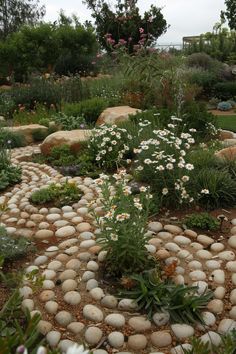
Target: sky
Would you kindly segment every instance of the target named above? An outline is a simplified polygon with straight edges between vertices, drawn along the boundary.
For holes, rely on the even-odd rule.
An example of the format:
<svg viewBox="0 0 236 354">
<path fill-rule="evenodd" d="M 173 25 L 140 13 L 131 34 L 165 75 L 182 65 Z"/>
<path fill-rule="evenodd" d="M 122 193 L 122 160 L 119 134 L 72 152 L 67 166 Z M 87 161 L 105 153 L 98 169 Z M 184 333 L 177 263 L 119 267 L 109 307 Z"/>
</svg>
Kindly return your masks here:
<svg viewBox="0 0 236 354">
<path fill-rule="evenodd" d="M 215 23 L 219 22 L 221 9 L 224 9 L 224 0 L 139 0 L 138 5 L 142 13 L 143 12 L 149 9 L 150 5 L 153 4 L 163 8 L 162 12 L 167 22 L 170 26 L 165 34 L 158 39 L 158 44 L 182 44 L 182 37 L 187 36 L 196 35 L 210 31 L 211 31 Z M 91 13 L 82 2 L 82 0 L 41 0 L 41 3 L 46 5 L 46 13 L 45 20 L 54 21 L 57 19 L 60 9 L 63 9 L 67 15 L 74 13 L 79 17 L 80 21 L 91 20 Z"/>
</svg>

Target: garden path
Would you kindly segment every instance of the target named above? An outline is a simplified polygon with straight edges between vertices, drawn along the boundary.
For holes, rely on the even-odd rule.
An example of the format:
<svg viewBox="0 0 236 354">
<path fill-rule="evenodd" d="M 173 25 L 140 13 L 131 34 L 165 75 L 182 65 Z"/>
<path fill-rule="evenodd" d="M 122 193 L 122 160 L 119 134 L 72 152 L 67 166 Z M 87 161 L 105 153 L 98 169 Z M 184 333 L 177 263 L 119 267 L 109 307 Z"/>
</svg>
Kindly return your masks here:
<svg viewBox="0 0 236 354">
<path fill-rule="evenodd" d="M 29 199 L 32 192 L 51 183 L 61 183 L 67 179 L 49 166 L 26 161 L 34 153 L 39 152 L 39 148 L 34 146 L 12 150 L 12 162 L 21 166 L 23 172 L 22 183 L 0 196 L 0 203 L 6 203 L 8 208 L 1 216 L 1 222 L 6 226 L 8 233 L 29 237 L 37 241 L 51 244 L 46 250 L 36 255 L 35 260 L 25 268 L 27 273 L 36 270 L 43 276 L 42 287 L 34 293 L 28 280 L 20 290 L 23 297 L 22 308 L 28 308 L 31 314 L 40 313 L 42 317 L 38 328 L 52 346 L 58 346 L 64 351 L 75 342 L 85 341 L 93 349 L 95 354 L 118 353 L 122 354 L 159 353 L 183 353 L 182 348 L 190 348 L 189 340 L 193 335 L 201 337 L 203 341 L 211 341 L 218 346 L 221 339 L 219 334 L 223 334 L 236 327 L 236 219 L 232 220 L 233 225 L 229 237 L 222 236 L 218 239 L 204 235 L 199 235 L 191 230 L 184 230 L 175 225 L 162 225 L 159 221 L 150 222 L 148 226 L 150 239 L 147 250 L 168 265 L 175 261 L 177 262 L 175 281 L 179 284 L 191 284 L 199 286 L 198 294 L 202 294 L 208 288 L 214 289 L 214 297 L 203 314 L 206 325 L 170 324 L 168 313 L 156 313 L 151 320 L 138 312 L 133 302 L 128 299 L 119 299 L 113 294 L 109 294 L 107 284 L 100 271 L 106 254 L 96 242 L 96 236 L 100 232 L 88 208 L 92 201 L 96 213 L 101 213 L 101 204 L 96 183 L 90 178 L 75 177 L 73 180 L 84 194 L 80 200 L 71 206 L 65 206 L 61 208 L 38 208 L 31 204 Z"/>
</svg>

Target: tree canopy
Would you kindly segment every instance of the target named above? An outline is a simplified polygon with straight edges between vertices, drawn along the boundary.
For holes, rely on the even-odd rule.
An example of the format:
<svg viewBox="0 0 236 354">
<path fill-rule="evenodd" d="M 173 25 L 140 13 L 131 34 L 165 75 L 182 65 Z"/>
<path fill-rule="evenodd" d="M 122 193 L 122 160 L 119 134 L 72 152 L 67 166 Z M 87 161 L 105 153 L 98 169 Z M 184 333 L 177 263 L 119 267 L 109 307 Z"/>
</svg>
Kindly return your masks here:
<svg viewBox="0 0 236 354">
<path fill-rule="evenodd" d="M 226 10 L 227 11 L 222 11 L 221 15 L 224 19 L 226 17 L 228 21 L 229 26 L 231 30 L 236 30 L 236 0 L 225 0 Z"/>
<path fill-rule="evenodd" d="M 137 45 L 141 45 L 148 42 L 150 46 L 156 39 L 166 32 L 168 25 L 161 12 L 161 8 L 151 5 L 150 9 L 141 15 L 138 7 L 137 6 L 137 0 L 117 0 L 117 2 L 114 9 L 112 9 L 109 3 L 104 0 L 84 0 L 84 3 L 87 4 L 88 8 L 92 10 L 92 15 L 95 20 L 95 24 L 99 42 L 104 49 L 111 50 L 111 44 L 126 46 L 129 50 L 129 52 L 133 52 L 133 47 Z"/>
<path fill-rule="evenodd" d="M 32 25 L 38 22 L 45 14 L 45 7 L 39 5 L 39 0 L 0 0 L 0 38 L 4 39 L 10 34 L 17 31 L 22 25 Z"/>
</svg>

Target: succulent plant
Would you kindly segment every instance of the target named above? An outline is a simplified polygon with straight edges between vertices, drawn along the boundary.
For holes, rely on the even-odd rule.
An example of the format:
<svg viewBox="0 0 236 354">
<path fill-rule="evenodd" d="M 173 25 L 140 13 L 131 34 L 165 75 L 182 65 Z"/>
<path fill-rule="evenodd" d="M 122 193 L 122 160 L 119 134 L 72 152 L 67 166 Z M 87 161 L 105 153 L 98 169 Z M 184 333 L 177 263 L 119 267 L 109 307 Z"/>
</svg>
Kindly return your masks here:
<svg viewBox="0 0 236 354">
<path fill-rule="evenodd" d="M 221 102 L 217 105 L 217 109 L 223 111 L 227 111 L 231 109 L 232 109 L 232 104 L 230 102 L 226 101 L 223 101 Z"/>
</svg>

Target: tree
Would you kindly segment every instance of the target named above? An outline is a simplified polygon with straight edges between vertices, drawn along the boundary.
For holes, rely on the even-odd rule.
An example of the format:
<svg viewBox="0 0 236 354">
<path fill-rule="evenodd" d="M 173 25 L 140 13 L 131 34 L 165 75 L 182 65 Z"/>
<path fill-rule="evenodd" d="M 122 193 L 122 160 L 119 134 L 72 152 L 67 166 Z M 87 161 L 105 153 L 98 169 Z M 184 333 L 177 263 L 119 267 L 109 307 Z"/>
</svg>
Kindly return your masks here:
<svg viewBox="0 0 236 354">
<path fill-rule="evenodd" d="M 45 12 L 45 6 L 39 6 L 39 0 L 0 0 L 0 38 L 4 39 L 11 33 L 15 32 L 23 25 L 32 25 L 36 23 L 44 16 Z"/>
<path fill-rule="evenodd" d="M 108 52 L 111 51 L 111 44 L 115 44 L 118 46 L 125 45 L 129 52 L 133 51 L 134 46 L 141 45 L 148 42 L 150 45 L 154 43 L 158 37 L 165 33 L 168 27 L 166 21 L 161 12 L 161 8 L 152 5 L 150 9 L 141 16 L 137 4 L 137 0 L 118 0 L 114 10 L 111 7 L 105 0 L 84 0 L 84 3 L 87 4 L 88 8 L 92 10 L 92 15 L 95 20 L 95 24 L 99 42 L 103 48 L 105 48 Z"/>
<path fill-rule="evenodd" d="M 22 26 L 19 31 L 12 33 L 3 41 L 0 40 L 0 77 L 12 76 L 17 81 L 24 81 L 33 73 L 42 73 L 54 71 L 59 74 L 89 73 L 94 70 L 93 60 L 96 55 L 98 47 L 96 37 L 92 28 L 85 27 L 73 18 L 68 22 L 60 19 L 54 23 L 41 23 L 34 26 Z"/>
<path fill-rule="evenodd" d="M 226 10 L 221 12 L 221 18 L 223 19 L 227 18 L 229 26 L 231 30 L 236 30 L 236 0 L 225 0 Z"/>
</svg>

